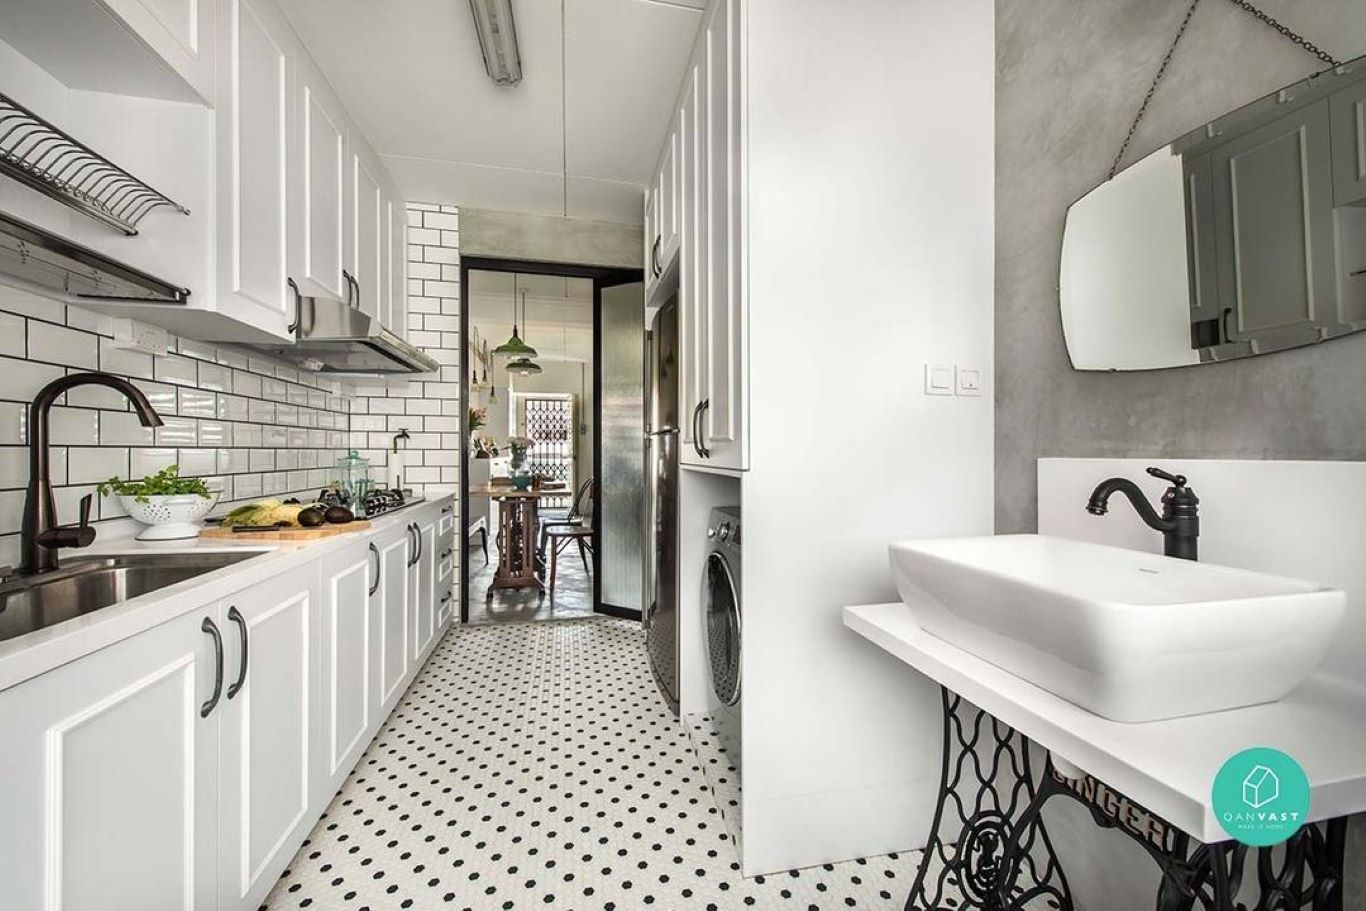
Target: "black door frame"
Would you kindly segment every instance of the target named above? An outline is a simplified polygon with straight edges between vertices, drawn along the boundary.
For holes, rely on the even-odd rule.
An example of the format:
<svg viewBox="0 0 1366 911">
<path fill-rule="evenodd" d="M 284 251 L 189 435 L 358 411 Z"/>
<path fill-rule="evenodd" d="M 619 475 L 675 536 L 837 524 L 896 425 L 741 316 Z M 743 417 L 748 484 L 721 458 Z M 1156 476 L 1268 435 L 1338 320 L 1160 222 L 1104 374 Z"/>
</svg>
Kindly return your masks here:
<svg viewBox="0 0 1366 911">
<path fill-rule="evenodd" d="M 643 269 L 581 265 L 544 261 L 477 256 L 460 256 L 460 294 L 461 298 L 459 362 L 461 399 L 460 420 L 461 467 L 459 497 L 461 526 L 457 531 L 462 543 L 460 566 L 461 622 L 469 622 L 470 574 L 468 570 L 469 454 L 470 365 L 468 344 L 470 309 L 469 272 L 474 271 L 532 274 L 591 279 L 593 283 L 593 431 L 591 443 L 596 477 L 601 477 L 601 293 L 604 288 L 645 280 Z M 603 603 L 601 580 L 601 546 L 594 546 L 592 559 L 594 611 L 634 619 L 641 619 L 641 611 Z M 600 484 L 598 480 L 594 494 L 592 523 L 595 545 L 602 541 Z"/>
</svg>

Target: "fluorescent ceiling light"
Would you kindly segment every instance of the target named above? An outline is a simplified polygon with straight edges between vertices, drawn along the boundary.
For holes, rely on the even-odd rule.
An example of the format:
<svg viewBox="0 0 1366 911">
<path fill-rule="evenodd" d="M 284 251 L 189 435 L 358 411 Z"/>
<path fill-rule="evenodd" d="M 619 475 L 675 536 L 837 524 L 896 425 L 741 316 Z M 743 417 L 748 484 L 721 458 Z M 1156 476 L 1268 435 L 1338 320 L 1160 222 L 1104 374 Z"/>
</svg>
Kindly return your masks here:
<svg viewBox="0 0 1366 911">
<path fill-rule="evenodd" d="M 522 80 L 522 70 L 511 0 L 469 0 L 485 65 L 489 76 L 499 85 L 517 85 Z"/>
</svg>

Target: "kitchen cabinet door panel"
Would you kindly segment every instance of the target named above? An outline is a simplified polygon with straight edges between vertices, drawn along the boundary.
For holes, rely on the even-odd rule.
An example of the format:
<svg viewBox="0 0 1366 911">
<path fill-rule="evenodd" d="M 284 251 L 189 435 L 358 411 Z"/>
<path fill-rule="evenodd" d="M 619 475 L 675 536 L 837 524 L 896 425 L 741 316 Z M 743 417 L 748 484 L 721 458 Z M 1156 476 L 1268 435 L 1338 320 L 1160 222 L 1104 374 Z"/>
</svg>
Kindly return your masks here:
<svg viewBox="0 0 1366 911">
<path fill-rule="evenodd" d="M 378 551 L 372 552 L 367 543 L 357 542 L 345 550 L 324 560 L 321 567 L 321 688 L 323 712 L 315 727 L 323 736 L 316 744 L 315 766 L 323 770 L 316 796 L 325 803 L 341 784 L 368 743 L 373 713 L 378 710 L 378 700 L 372 698 L 371 650 L 376 631 L 379 602 L 369 594 L 370 587 L 378 588 Z"/>
<path fill-rule="evenodd" d="M 436 571 L 437 563 L 435 518 L 428 512 L 415 522 L 416 528 L 415 535 L 419 543 L 417 558 L 411 569 L 412 577 L 410 596 L 412 602 L 414 635 L 413 658 L 415 663 L 423 657 L 434 641 L 438 605 L 436 597 Z"/>
<path fill-rule="evenodd" d="M 292 272 L 306 294 L 345 301 L 349 290 L 342 277 L 344 240 L 345 172 L 347 145 L 347 126 L 341 110 L 320 76 L 308 68 L 302 68 L 298 94 L 297 147 L 292 157 L 302 167 L 297 182 L 301 191 L 294 212 L 301 228 L 296 235 L 296 264 Z"/>
<path fill-rule="evenodd" d="M 222 739 L 220 908 L 257 908 L 312 825 L 310 734 L 320 707 L 314 684 L 317 619 L 316 564 L 281 575 L 224 600 L 225 638 L 229 641 L 227 675 L 230 685 L 241 680 L 241 687 L 228 686 L 222 718 Z"/>
<path fill-rule="evenodd" d="M 293 299 L 288 287 L 289 133 L 292 68 L 292 35 L 272 5 L 261 0 L 224 0 L 225 61 L 222 70 L 225 82 L 219 93 L 220 168 L 219 172 L 220 308 L 241 321 L 283 338 L 292 315 Z"/>
<path fill-rule="evenodd" d="M 212 908 L 215 902 L 217 850 L 218 715 L 201 718 L 200 707 L 212 691 L 216 665 L 211 637 L 201 629 L 204 619 L 216 620 L 216 605 L 166 623 L 0 693 L 0 731 L 4 732 L 5 772 L 0 781 L 0 906 L 7 908 L 61 908 L 70 911 L 128 911 Z"/>
<path fill-rule="evenodd" d="M 382 269 L 381 264 L 381 243 L 384 237 L 385 212 L 376 168 L 361 152 L 352 154 L 352 173 L 354 213 L 352 220 L 354 234 L 352 238 L 354 270 L 353 274 L 358 286 L 360 310 L 375 318 L 380 318 Z"/>
<path fill-rule="evenodd" d="M 1330 162 L 1329 102 L 1325 100 L 1298 110 L 1210 152 L 1214 177 L 1215 225 L 1221 307 L 1229 312 L 1229 341 L 1249 341 L 1266 350 L 1319 339 L 1318 328 L 1339 323 L 1334 255 L 1333 189 Z"/>
<path fill-rule="evenodd" d="M 1355 83 L 1335 93 L 1331 98 L 1331 114 L 1333 137 L 1334 181 L 1335 205 L 1366 205 L 1366 76 Z"/>
<path fill-rule="evenodd" d="M 381 714 L 388 714 L 402 692 L 408 669 L 410 614 L 409 603 L 410 577 L 408 564 L 411 558 L 413 543 L 408 525 L 387 531 L 376 543 L 380 553 L 381 576 L 379 593 L 382 598 L 381 638 L 379 652 Z"/>
<path fill-rule="evenodd" d="M 682 102 L 676 117 L 678 191 L 676 195 L 680 227 L 678 246 L 679 344 L 682 361 L 680 373 L 682 434 L 684 446 L 680 457 L 686 462 L 699 462 L 704 459 L 697 446 L 705 439 L 705 432 L 699 420 L 701 407 L 708 395 L 707 336 L 707 309 L 704 284 L 700 279 L 700 258 L 697 240 L 697 228 L 701 223 L 698 210 L 701 199 L 698 160 L 699 83 L 701 66 L 695 61 L 686 72 Z"/>
<path fill-rule="evenodd" d="M 206 101 L 212 102 L 215 73 L 213 0 L 102 0 L 103 4 L 129 27 L 147 45 Z"/>
</svg>

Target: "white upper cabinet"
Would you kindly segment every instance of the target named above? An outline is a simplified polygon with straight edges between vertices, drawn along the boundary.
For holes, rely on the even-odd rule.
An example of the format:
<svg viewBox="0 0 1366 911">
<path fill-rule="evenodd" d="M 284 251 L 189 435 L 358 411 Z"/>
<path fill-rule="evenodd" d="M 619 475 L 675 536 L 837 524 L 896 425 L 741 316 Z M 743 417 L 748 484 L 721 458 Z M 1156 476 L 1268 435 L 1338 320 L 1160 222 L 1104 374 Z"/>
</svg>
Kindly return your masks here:
<svg viewBox="0 0 1366 911">
<path fill-rule="evenodd" d="M 748 469 L 747 426 L 747 313 L 744 295 L 744 218 L 742 42 L 739 0 L 717 0 L 708 11 L 685 79 L 675 125 L 661 160 L 672 162 L 673 196 L 663 190 L 669 183 L 659 176 L 646 212 L 652 204 L 661 239 L 676 231 L 677 271 L 665 255 L 655 298 L 661 298 L 673 288 L 676 273 L 679 301 L 681 376 L 682 463 L 686 465 L 737 470 Z M 660 239 L 661 249 L 669 250 L 668 240 Z M 673 198 L 672 209 L 660 203 Z"/>
<path fill-rule="evenodd" d="M 350 290 L 343 276 L 343 259 L 346 193 L 346 168 L 348 148 L 348 126 L 339 104 L 325 81 L 310 63 L 301 60 L 295 83 L 294 131 L 291 137 L 292 183 L 297 193 L 290 211 L 293 229 L 290 235 L 291 260 L 290 273 L 306 294 L 346 301 Z"/>
<path fill-rule="evenodd" d="M 407 337 L 407 214 L 405 201 L 395 195 L 390 201 L 388 227 L 389 284 L 388 305 L 384 320 L 390 331 L 401 338 Z"/>
<path fill-rule="evenodd" d="M 384 227 L 386 222 L 378 166 L 372 159 L 367 146 L 353 142 L 349 172 L 352 192 L 351 237 L 351 270 L 359 297 L 358 305 L 362 311 L 375 318 L 380 318 L 379 305 L 382 298 L 379 292 L 382 273 L 381 244 L 385 234 Z"/>
<path fill-rule="evenodd" d="M 102 0 L 103 5 L 116 15 L 204 100 L 209 101 L 214 98 L 215 50 L 213 37 L 215 0 Z"/>
<path fill-rule="evenodd" d="M 218 173 L 219 262 L 218 309 L 247 326 L 255 326 L 272 336 L 289 339 L 295 306 L 289 281 L 290 133 L 295 63 L 294 36 L 271 0 L 222 0 L 220 38 L 223 55 L 217 124 L 219 140 Z"/>
</svg>

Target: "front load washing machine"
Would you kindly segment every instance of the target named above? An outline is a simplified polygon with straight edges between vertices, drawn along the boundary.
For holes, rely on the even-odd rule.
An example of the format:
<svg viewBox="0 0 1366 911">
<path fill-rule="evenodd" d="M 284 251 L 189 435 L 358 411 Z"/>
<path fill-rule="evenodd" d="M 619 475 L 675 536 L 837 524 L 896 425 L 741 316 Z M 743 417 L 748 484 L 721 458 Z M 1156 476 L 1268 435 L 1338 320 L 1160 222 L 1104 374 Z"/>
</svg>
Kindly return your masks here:
<svg viewBox="0 0 1366 911">
<path fill-rule="evenodd" d="M 741 601 L 741 515 L 738 507 L 721 507 L 713 510 L 708 525 L 708 552 L 703 571 L 702 589 L 705 633 L 712 686 L 711 712 L 716 730 L 723 746 L 736 769 L 740 767 L 742 606 Z"/>
</svg>

